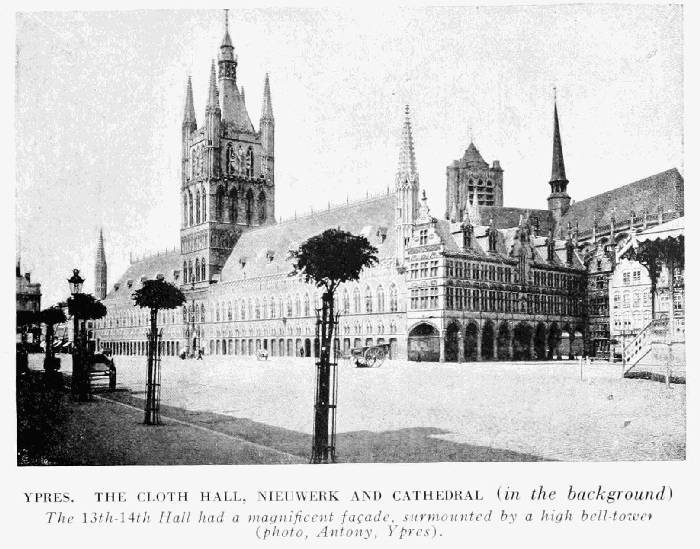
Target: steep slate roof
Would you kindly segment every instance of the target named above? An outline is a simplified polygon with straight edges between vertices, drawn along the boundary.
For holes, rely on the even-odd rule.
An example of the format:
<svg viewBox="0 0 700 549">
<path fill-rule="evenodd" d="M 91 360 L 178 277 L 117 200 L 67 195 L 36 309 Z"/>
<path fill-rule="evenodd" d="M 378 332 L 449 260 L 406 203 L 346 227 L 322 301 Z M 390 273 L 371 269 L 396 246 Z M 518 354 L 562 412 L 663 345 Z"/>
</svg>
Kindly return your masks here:
<svg viewBox="0 0 700 549">
<path fill-rule="evenodd" d="M 367 237 L 371 244 L 378 248 L 378 256 L 380 261 L 395 257 L 395 235 L 394 222 L 395 194 L 393 193 L 322 211 L 301 218 L 250 230 L 243 233 L 233 250 L 221 273 L 221 282 L 292 272 L 292 263 L 288 258 L 289 250 L 297 247 L 309 238 L 318 234 L 327 229 L 339 227 L 354 234 L 361 234 Z M 384 241 L 377 235 L 378 230 L 386 234 Z"/>
<path fill-rule="evenodd" d="M 142 286 L 141 279 L 154 279 L 157 275 L 162 274 L 165 281 L 179 285 L 182 279 L 176 281 L 174 275 L 174 271 L 180 271 L 182 258 L 179 250 L 172 250 L 161 254 L 150 256 L 139 260 L 131 264 L 120 278 L 116 284 L 112 286 L 106 296 L 105 300 L 114 303 L 132 303 L 131 298 L 133 292 Z M 131 287 L 127 284 L 131 280 Z M 118 289 L 114 288 L 118 285 Z"/>
<path fill-rule="evenodd" d="M 463 156 L 462 160 L 465 164 L 470 165 L 475 165 L 488 167 L 488 165 L 472 141 L 470 143 Z"/>
<path fill-rule="evenodd" d="M 492 218 L 497 229 L 503 229 L 518 226 L 521 214 L 524 218 L 529 213 L 531 222 L 535 216 L 539 219 L 540 232 L 545 233 L 553 226 L 553 222 L 550 210 L 544 209 L 519 208 L 514 207 L 480 206 L 481 212 L 481 218 L 483 223 L 489 223 Z"/>
<path fill-rule="evenodd" d="M 562 218 L 562 226 L 566 227 L 568 222 L 575 227 L 577 219 L 581 231 L 591 229 L 595 218 L 597 226 L 609 224 L 611 214 L 614 208 L 614 214 L 617 221 L 628 219 L 633 210 L 638 217 L 645 210 L 650 214 L 656 214 L 660 207 L 662 211 L 676 210 L 682 213 L 684 209 L 683 204 L 683 178 L 676 168 L 669 170 L 580 201 L 573 203 Z"/>
</svg>

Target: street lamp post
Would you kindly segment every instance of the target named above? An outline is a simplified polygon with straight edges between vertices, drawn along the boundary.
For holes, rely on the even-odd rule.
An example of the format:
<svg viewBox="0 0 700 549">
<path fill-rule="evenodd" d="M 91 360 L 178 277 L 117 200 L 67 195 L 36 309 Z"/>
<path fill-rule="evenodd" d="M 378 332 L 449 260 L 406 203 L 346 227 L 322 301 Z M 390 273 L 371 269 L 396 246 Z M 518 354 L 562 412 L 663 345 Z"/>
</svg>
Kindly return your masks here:
<svg viewBox="0 0 700 549">
<path fill-rule="evenodd" d="M 73 345 L 72 354 L 73 370 L 71 383 L 71 387 L 73 395 L 77 395 L 81 400 L 87 398 L 86 383 L 86 374 L 83 370 L 79 332 L 79 317 L 76 309 L 73 315 Z M 67 279 L 69 285 L 70 293 L 73 298 L 82 293 L 82 287 L 85 280 L 80 276 L 80 272 L 77 268 L 73 270 L 71 278 Z"/>
</svg>

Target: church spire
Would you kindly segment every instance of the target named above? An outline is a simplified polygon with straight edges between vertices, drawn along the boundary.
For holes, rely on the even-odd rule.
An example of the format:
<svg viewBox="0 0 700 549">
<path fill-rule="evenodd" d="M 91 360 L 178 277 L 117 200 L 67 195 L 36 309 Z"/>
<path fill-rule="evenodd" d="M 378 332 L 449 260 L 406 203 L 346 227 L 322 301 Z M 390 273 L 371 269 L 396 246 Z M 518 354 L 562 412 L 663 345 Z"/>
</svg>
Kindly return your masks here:
<svg viewBox="0 0 700 549">
<path fill-rule="evenodd" d="M 412 129 L 410 117 L 410 110 L 409 105 L 405 105 L 405 116 L 402 133 L 397 176 L 402 179 L 408 178 L 413 179 L 417 175 L 415 155 L 414 144 L 412 134 Z"/>
<path fill-rule="evenodd" d="M 552 172 L 550 182 L 551 192 L 548 198 L 548 204 L 549 208 L 554 214 L 557 221 L 568 209 L 571 199 L 567 193 L 568 180 L 566 178 L 559 125 L 558 111 L 556 100 L 556 87 L 554 93 L 554 118 L 553 139 Z"/>
<path fill-rule="evenodd" d="M 228 17 L 228 9 L 225 9 L 225 32 L 224 37 L 222 41 L 221 48 L 229 48 L 233 49 L 233 47 L 229 32 Z"/>
<path fill-rule="evenodd" d="M 553 145 L 552 168 L 551 182 L 566 181 L 565 169 L 562 148 L 559 126 L 558 114 L 556 100 L 556 90 L 555 88 L 554 111 L 554 122 Z"/>
<path fill-rule="evenodd" d="M 193 94 L 192 89 L 191 76 L 188 76 L 186 92 L 186 97 L 183 120 L 183 126 L 187 126 L 193 129 L 197 128 L 196 117 L 194 107 Z"/>
</svg>

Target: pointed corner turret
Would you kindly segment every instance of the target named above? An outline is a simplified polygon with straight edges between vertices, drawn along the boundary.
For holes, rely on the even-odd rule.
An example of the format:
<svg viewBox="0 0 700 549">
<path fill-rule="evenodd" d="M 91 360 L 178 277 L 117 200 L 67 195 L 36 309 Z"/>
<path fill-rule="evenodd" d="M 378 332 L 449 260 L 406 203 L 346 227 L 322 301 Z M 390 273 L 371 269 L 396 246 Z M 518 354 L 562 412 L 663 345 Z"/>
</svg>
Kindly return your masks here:
<svg viewBox="0 0 700 549">
<path fill-rule="evenodd" d="M 105 299 L 107 291 L 107 265 L 104 244 L 103 232 L 102 227 L 100 227 L 98 239 L 98 243 L 95 262 L 95 285 L 94 290 L 96 298 L 101 300 Z"/>
<path fill-rule="evenodd" d="M 220 111 L 218 92 L 216 81 L 216 69 L 214 60 L 212 60 L 210 74 L 210 78 L 208 96 L 206 109 L 208 114 L 210 112 Z"/>
</svg>

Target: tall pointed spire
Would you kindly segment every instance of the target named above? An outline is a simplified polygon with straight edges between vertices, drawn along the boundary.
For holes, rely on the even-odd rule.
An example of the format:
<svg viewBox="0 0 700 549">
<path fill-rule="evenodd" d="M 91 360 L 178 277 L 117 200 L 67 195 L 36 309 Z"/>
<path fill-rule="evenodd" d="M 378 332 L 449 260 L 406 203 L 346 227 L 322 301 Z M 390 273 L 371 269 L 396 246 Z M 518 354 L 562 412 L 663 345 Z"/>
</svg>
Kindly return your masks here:
<svg viewBox="0 0 700 549">
<path fill-rule="evenodd" d="M 95 263 L 95 288 L 94 286 L 95 296 L 99 299 L 105 299 L 107 290 L 107 265 L 104 247 L 103 233 L 102 228 L 100 228 Z"/>
<path fill-rule="evenodd" d="M 548 198 L 548 204 L 549 208 L 554 214 L 556 223 L 568 209 L 571 201 L 570 197 L 567 193 L 568 180 L 566 178 L 559 125 L 558 112 L 556 98 L 556 87 L 554 90 L 554 122 L 553 139 L 552 172 L 550 182 L 551 192 Z"/>
<path fill-rule="evenodd" d="M 269 75 L 267 72 L 265 76 L 264 86 L 263 103 L 261 113 L 261 120 L 265 119 L 270 120 L 274 120 L 273 110 L 272 107 L 270 90 Z"/>
<path fill-rule="evenodd" d="M 186 97 L 183 120 L 183 125 L 191 126 L 196 130 L 196 117 L 195 113 L 191 80 L 191 76 L 188 76 L 186 92 Z"/>
<path fill-rule="evenodd" d="M 218 92 L 216 81 L 216 72 L 215 63 L 212 59 L 211 67 L 209 88 L 207 104 L 207 112 L 211 109 L 220 109 L 219 105 Z"/>
<path fill-rule="evenodd" d="M 417 174 L 414 146 L 410 116 L 410 110 L 409 105 L 405 105 L 405 117 L 402 132 L 401 144 L 400 149 L 397 175 L 397 179 L 414 179 Z"/>
<path fill-rule="evenodd" d="M 228 17 L 228 9 L 225 9 L 225 33 L 222 41 L 221 48 L 228 47 L 234 48 L 233 47 L 229 32 Z"/>
<path fill-rule="evenodd" d="M 552 162 L 552 173 L 550 181 L 552 182 L 559 181 L 566 181 L 566 177 L 565 170 L 559 126 L 558 113 L 556 101 L 556 88 L 555 90 L 554 113 L 553 151 Z"/>
</svg>

